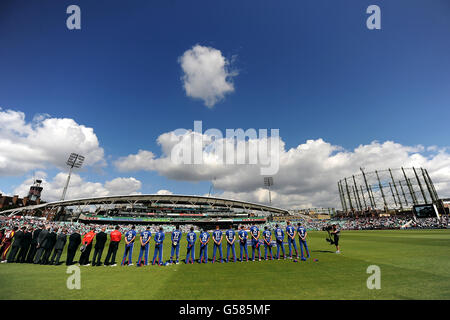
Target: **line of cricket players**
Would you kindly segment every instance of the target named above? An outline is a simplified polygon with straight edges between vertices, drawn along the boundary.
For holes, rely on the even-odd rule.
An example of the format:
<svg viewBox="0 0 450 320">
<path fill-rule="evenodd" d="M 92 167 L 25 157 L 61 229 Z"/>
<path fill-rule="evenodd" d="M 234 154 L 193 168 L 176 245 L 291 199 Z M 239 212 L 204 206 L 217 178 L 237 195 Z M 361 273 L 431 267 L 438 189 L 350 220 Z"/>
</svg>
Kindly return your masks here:
<svg viewBox="0 0 450 320">
<path fill-rule="evenodd" d="M 242 225 L 237 233 L 230 227 L 224 234 L 217 225 L 211 236 L 208 232 L 202 230 L 199 236 L 200 248 L 200 253 L 198 261 L 196 260 L 195 251 L 195 244 L 197 240 L 197 235 L 192 227 L 187 235 L 187 247 L 185 263 L 193 264 L 196 261 L 200 263 L 208 263 L 208 245 L 211 239 L 214 245 L 212 263 L 217 261 L 223 264 L 224 260 L 222 249 L 222 243 L 225 237 L 227 248 L 227 254 L 225 262 L 238 261 L 235 246 L 237 240 L 240 247 L 240 262 L 244 262 L 244 253 L 245 255 L 245 261 L 249 261 L 248 246 L 247 242 L 251 240 L 252 255 L 251 260 L 255 261 L 257 251 L 258 255 L 258 261 L 261 261 L 261 247 L 264 246 L 264 260 L 273 259 L 272 250 L 272 233 L 266 225 L 262 234 L 257 226 L 252 226 L 248 233 Z M 288 222 L 285 231 L 277 225 L 274 231 L 275 243 L 277 248 L 276 257 L 279 261 L 281 252 L 283 253 L 283 258 L 287 259 L 284 246 L 284 239 L 286 233 L 289 250 L 289 259 L 293 258 L 293 248 L 295 251 L 295 258 L 299 258 L 296 240 L 296 236 L 298 235 L 301 257 L 303 261 L 310 257 L 306 239 L 307 235 L 306 229 L 298 222 L 297 229 Z M 140 233 L 140 251 L 137 266 L 148 265 L 149 246 L 152 235 L 149 227 L 144 231 Z M 132 259 L 133 248 L 137 235 L 134 225 L 133 228 L 125 233 L 125 249 L 121 265 L 133 266 Z M 165 236 L 162 226 L 155 234 L 153 238 L 155 245 L 154 255 L 151 264 L 163 265 L 163 243 Z M 178 228 L 171 233 L 171 253 L 169 263 L 179 263 L 180 241 L 182 237 L 182 233 Z M 230 251 L 232 255 L 232 259 L 230 261 Z M 217 251 L 220 257 L 216 256 Z"/>
</svg>

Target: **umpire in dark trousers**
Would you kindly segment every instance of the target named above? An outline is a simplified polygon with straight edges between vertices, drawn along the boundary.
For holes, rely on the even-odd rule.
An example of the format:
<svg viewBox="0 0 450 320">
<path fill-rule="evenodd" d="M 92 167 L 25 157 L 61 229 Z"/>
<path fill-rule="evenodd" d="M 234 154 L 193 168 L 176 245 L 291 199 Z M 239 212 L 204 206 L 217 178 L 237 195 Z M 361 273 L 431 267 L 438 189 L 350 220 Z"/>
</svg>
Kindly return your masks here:
<svg viewBox="0 0 450 320">
<path fill-rule="evenodd" d="M 112 266 L 116 266 L 116 262 L 115 261 L 118 248 L 122 236 L 120 231 L 119 230 L 119 226 L 116 226 L 114 231 L 111 232 L 110 237 L 110 242 L 109 247 L 105 261 L 104 265 L 106 266 L 110 265 Z"/>
<path fill-rule="evenodd" d="M 66 233 L 65 230 L 59 230 L 61 231 L 57 234 L 56 243 L 54 249 L 53 254 L 50 261 L 50 264 L 59 265 L 60 263 L 60 259 L 61 255 L 66 243 L 67 239 Z M 56 262 L 55 260 L 56 257 Z"/>
<path fill-rule="evenodd" d="M 42 228 L 43 227 L 39 226 L 32 232 L 32 237 L 31 242 L 30 249 L 27 256 L 26 262 L 28 263 L 32 263 L 34 262 L 34 258 L 36 254 L 37 250 L 37 242 L 39 235 L 42 230 Z"/>
<path fill-rule="evenodd" d="M 14 239 L 14 241 L 11 246 L 11 250 L 8 257 L 7 261 L 8 263 L 15 262 L 16 256 L 22 244 L 23 239 L 26 228 L 27 227 L 22 227 L 22 229 L 15 232 Z"/>
<path fill-rule="evenodd" d="M 72 265 L 74 264 L 73 260 L 75 256 L 77 250 L 81 242 L 81 236 L 76 229 L 69 237 L 69 241 L 67 250 L 67 254 L 66 265 Z"/>
<path fill-rule="evenodd" d="M 38 264 L 41 262 L 41 258 L 42 258 L 45 251 L 45 249 L 43 246 L 47 237 L 49 234 L 49 228 L 44 227 L 42 231 L 39 234 L 37 241 L 37 247 L 36 245 L 37 250 L 33 261 L 35 263 L 33 264 Z"/>
<path fill-rule="evenodd" d="M 21 246 L 17 259 L 17 262 L 23 263 L 26 262 L 27 254 L 29 250 L 31 243 L 32 237 L 32 233 L 33 229 L 31 227 L 29 230 L 25 230 L 25 231 Z"/>
<path fill-rule="evenodd" d="M 94 253 L 92 261 L 92 266 L 100 266 L 101 264 L 101 259 L 102 253 L 104 249 L 107 238 L 107 234 L 105 232 L 106 228 L 102 228 L 100 232 L 96 235 L 96 242 L 94 248 Z"/>
</svg>

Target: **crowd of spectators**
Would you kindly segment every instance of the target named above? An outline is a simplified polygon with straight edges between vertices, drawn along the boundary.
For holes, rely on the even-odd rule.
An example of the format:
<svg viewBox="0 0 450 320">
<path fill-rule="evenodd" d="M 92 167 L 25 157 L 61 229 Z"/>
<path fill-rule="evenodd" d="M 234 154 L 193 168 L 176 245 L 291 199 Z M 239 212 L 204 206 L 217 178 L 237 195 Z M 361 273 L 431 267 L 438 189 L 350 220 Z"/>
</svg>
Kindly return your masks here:
<svg viewBox="0 0 450 320">
<path fill-rule="evenodd" d="M 391 229 L 435 229 L 448 228 L 449 220 L 448 216 L 441 216 L 441 220 L 434 218 L 415 219 L 411 216 L 400 216 L 378 217 L 343 218 L 327 220 L 317 219 L 303 219 L 289 220 L 295 223 L 300 223 L 308 230 L 314 230 L 319 231 L 328 225 L 335 224 L 339 225 L 341 230 L 371 230 L 384 229 L 382 230 Z M 279 224 L 281 228 L 286 228 L 286 221 L 279 221 L 277 222 L 269 222 L 263 225 L 269 227 L 269 229 L 275 229 L 275 224 Z"/>
</svg>

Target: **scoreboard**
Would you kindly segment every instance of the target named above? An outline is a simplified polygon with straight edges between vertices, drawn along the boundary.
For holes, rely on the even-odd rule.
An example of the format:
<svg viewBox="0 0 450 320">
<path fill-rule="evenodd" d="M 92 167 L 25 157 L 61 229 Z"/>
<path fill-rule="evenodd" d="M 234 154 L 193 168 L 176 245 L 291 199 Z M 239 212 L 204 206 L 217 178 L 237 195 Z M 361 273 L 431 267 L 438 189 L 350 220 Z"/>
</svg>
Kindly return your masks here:
<svg viewBox="0 0 450 320">
<path fill-rule="evenodd" d="M 413 208 L 413 212 L 415 217 L 418 218 L 435 218 L 440 219 L 436 206 L 433 204 L 425 204 L 421 205 L 414 205 Z"/>
</svg>

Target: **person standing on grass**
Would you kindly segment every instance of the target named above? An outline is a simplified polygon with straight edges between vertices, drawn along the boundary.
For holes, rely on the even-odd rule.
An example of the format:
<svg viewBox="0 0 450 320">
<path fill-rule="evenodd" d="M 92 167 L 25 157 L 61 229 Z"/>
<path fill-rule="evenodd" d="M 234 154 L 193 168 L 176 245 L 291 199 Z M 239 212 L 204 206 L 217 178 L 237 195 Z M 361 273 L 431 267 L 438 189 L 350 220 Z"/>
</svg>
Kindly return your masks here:
<svg viewBox="0 0 450 320">
<path fill-rule="evenodd" d="M 79 264 L 83 266 L 89 266 L 89 258 L 92 247 L 92 244 L 95 237 L 95 228 L 92 228 L 83 238 L 82 242 L 82 246 L 84 246 L 84 249 L 81 254 Z"/>
<path fill-rule="evenodd" d="M 259 243 L 260 232 L 257 226 L 252 226 L 250 229 L 251 240 L 252 252 L 252 261 L 255 261 L 255 251 L 258 250 L 258 258 L 260 262 L 261 260 L 261 253 Z"/>
<path fill-rule="evenodd" d="M 299 238 L 299 244 L 301 252 L 301 259 L 304 260 L 310 257 L 309 250 L 308 248 L 306 239 L 307 235 L 307 230 L 300 224 L 302 223 L 298 223 L 298 227 L 297 231 Z M 305 249 L 307 257 L 305 259 L 303 248 Z"/>
<path fill-rule="evenodd" d="M 48 238 L 50 228 L 46 226 L 45 226 L 39 234 L 37 241 L 37 247 L 36 245 L 37 250 L 34 259 L 34 264 L 37 264 L 41 262 L 41 259 L 44 253 L 45 249 L 43 246 L 45 244 L 46 240 L 47 236 Z"/>
<path fill-rule="evenodd" d="M 133 251 L 134 243 L 136 236 L 135 226 L 132 226 L 131 230 L 127 231 L 125 234 L 125 249 L 121 265 L 123 266 L 127 263 L 129 265 L 127 266 L 132 266 L 132 253 Z M 128 263 L 126 260 L 128 254 Z"/>
<path fill-rule="evenodd" d="M 7 230 L 4 234 L 1 245 L 1 251 L 0 249 L 1 255 L 1 259 L 0 257 L 1 263 L 7 263 L 7 256 L 11 247 L 11 246 L 16 230 L 19 228 L 15 227 L 13 229 L 9 230 Z"/>
<path fill-rule="evenodd" d="M 121 232 L 119 230 L 119 226 L 116 226 L 114 231 L 111 232 L 110 237 L 110 242 L 106 258 L 104 264 L 106 266 L 110 265 L 113 267 L 117 266 L 116 265 L 115 258 L 116 260 L 116 255 L 122 236 Z"/>
<path fill-rule="evenodd" d="M 283 253 L 284 260 L 286 257 L 284 245 L 283 240 L 284 242 L 284 233 L 277 223 L 275 231 L 275 235 L 277 246 L 277 259 L 280 260 L 280 246 Z"/>
<path fill-rule="evenodd" d="M 106 229 L 107 228 L 103 227 L 100 232 L 96 235 L 95 240 L 96 240 L 94 248 L 94 252 L 92 260 L 92 266 L 100 266 L 101 264 L 101 258 L 107 239 L 107 234 L 105 233 Z"/>
<path fill-rule="evenodd" d="M 296 258 L 298 258 L 298 252 L 295 239 L 296 233 L 295 227 L 290 224 L 290 221 L 287 221 L 287 225 L 286 230 L 287 237 L 289 249 L 289 259 L 292 259 L 292 247 L 294 247 L 296 255 Z"/>
<path fill-rule="evenodd" d="M 15 227 L 14 228 L 5 232 L 1 245 L 1 251 L 0 249 L 1 255 L 1 263 L 6 263 L 7 261 L 7 256 L 11 247 L 11 246 L 16 230 L 19 228 Z"/>
<path fill-rule="evenodd" d="M 42 230 L 42 228 L 40 225 L 32 231 L 32 235 L 30 247 L 26 260 L 27 263 L 33 263 L 35 255 L 36 255 L 37 247 L 37 240 L 39 236 L 39 234 Z"/>
<path fill-rule="evenodd" d="M 179 255 L 180 243 L 182 235 L 182 233 L 179 229 L 179 226 L 177 226 L 175 230 L 172 232 L 171 236 L 172 246 L 171 250 L 170 263 L 173 263 L 173 258 L 175 254 L 176 256 L 176 264 L 180 263 L 179 262 Z"/>
<path fill-rule="evenodd" d="M 191 226 L 190 231 L 187 235 L 187 251 L 185 263 L 187 264 L 190 261 L 191 264 L 193 264 L 195 260 L 195 244 L 197 236 L 195 232 L 193 226 L 192 228 Z"/>
<path fill-rule="evenodd" d="M 214 231 L 213 232 L 213 239 L 214 243 L 213 252 L 213 260 L 212 262 L 214 263 L 216 259 L 216 249 L 219 251 L 220 255 L 220 262 L 223 263 L 223 257 L 222 244 L 223 234 L 219 226 L 216 226 L 216 230 Z"/>
<path fill-rule="evenodd" d="M 234 262 L 236 262 L 236 258 L 235 244 L 236 236 L 235 232 L 232 228 L 232 226 L 230 226 L 230 228 L 226 231 L 227 249 L 227 257 L 226 262 L 229 262 L 229 257 L 230 249 L 231 249 L 233 256 Z"/>
<path fill-rule="evenodd" d="M 210 236 L 208 232 L 202 230 L 202 231 L 199 238 L 200 240 L 200 253 L 199 262 L 202 263 L 208 263 L 208 245 L 210 238 Z"/>
<path fill-rule="evenodd" d="M 245 231 L 244 226 L 241 226 L 241 230 L 238 232 L 238 236 L 240 240 L 240 262 L 243 262 L 243 254 L 245 250 L 246 261 L 248 262 L 248 253 L 247 242 L 248 234 L 246 230 Z"/>
<path fill-rule="evenodd" d="M 9 256 L 8 254 L 7 262 L 9 263 L 16 262 L 16 256 L 22 244 L 23 237 L 26 230 L 26 227 L 22 227 L 21 229 L 17 230 L 19 228 L 15 227 L 14 241 L 11 246 L 11 250 Z"/>
<path fill-rule="evenodd" d="M 66 231 L 62 229 L 61 228 L 58 232 L 56 239 L 56 243 L 54 249 L 53 254 L 50 260 L 50 264 L 53 265 L 59 265 L 60 263 L 60 258 L 66 243 L 67 239 Z"/>
<path fill-rule="evenodd" d="M 336 253 L 339 254 L 340 254 L 339 240 L 340 234 L 340 230 L 336 224 L 334 224 L 332 229 L 331 234 L 333 234 L 334 238 L 334 243 L 336 247 Z"/>
<path fill-rule="evenodd" d="M 49 262 L 50 256 L 53 250 L 54 246 L 56 242 L 57 236 L 56 232 L 53 230 L 51 230 L 44 243 L 43 246 L 45 249 L 45 251 L 42 259 L 41 264 L 47 265 Z"/>
<path fill-rule="evenodd" d="M 18 256 L 16 261 L 19 263 L 25 263 L 27 259 L 27 254 L 30 248 L 32 237 L 32 233 L 33 229 L 34 228 L 30 227 L 24 231 L 24 234 L 22 242 Z"/>
<path fill-rule="evenodd" d="M 269 231 L 267 226 L 264 227 L 263 235 L 265 251 L 265 260 L 269 259 L 267 253 L 269 252 L 271 261 L 273 259 L 272 254 L 272 249 L 271 251 L 272 245 L 271 243 L 272 239 L 272 234 L 270 230 Z"/>
<path fill-rule="evenodd" d="M 158 232 L 156 233 L 154 238 L 155 244 L 155 248 L 154 255 L 152 263 L 153 266 L 154 264 L 155 266 L 157 254 L 158 256 L 158 265 L 160 265 L 160 267 L 163 263 L 163 243 L 165 236 L 164 232 L 162 227 L 160 227 Z"/>
<path fill-rule="evenodd" d="M 67 251 L 66 265 L 68 266 L 73 265 L 74 261 L 73 261 L 77 250 L 81 242 L 81 236 L 78 230 L 74 230 L 70 236 L 69 237 L 69 242 L 68 246 Z"/>
<path fill-rule="evenodd" d="M 147 227 L 145 231 L 141 232 L 140 239 L 140 249 L 137 267 L 140 267 L 143 263 L 146 267 L 148 264 L 149 243 L 149 242 L 151 238 L 151 234 L 150 227 Z M 142 259 L 144 256 L 144 261 L 142 264 Z"/>
</svg>

